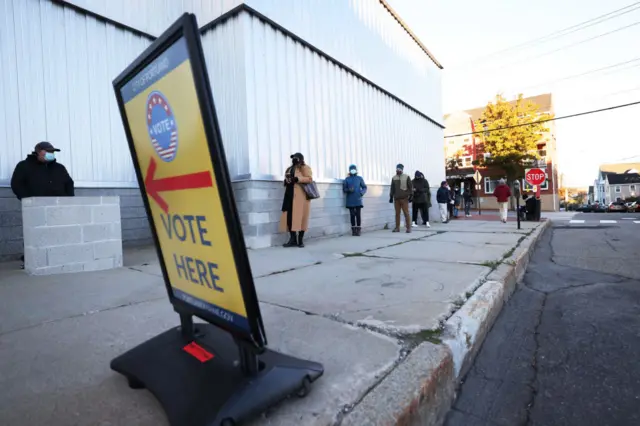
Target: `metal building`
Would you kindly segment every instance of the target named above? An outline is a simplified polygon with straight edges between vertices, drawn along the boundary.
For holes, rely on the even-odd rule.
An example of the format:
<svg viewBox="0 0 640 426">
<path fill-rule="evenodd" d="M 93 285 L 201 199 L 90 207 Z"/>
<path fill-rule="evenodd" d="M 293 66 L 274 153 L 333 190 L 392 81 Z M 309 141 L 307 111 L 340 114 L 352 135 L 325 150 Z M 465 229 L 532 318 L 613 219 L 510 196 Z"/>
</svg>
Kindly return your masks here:
<svg viewBox="0 0 640 426">
<path fill-rule="evenodd" d="M 388 201 L 388 185 L 397 163 L 403 163 L 410 174 L 421 169 L 435 189 L 444 176 L 443 134 L 441 101 L 440 64 L 384 0 L 86 0 L 0 0 L 0 241 L 0 257 L 10 257 L 22 252 L 20 206 L 8 187 L 13 168 L 41 140 L 49 140 L 62 149 L 58 160 L 69 169 L 80 195 L 113 193 L 121 196 L 123 239 L 130 244 L 148 242 L 150 234 L 110 81 L 185 11 L 196 13 L 201 29 L 205 56 L 241 218 L 249 247 L 264 247 L 278 242 L 277 229 L 283 191 L 281 178 L 293 152 L 303 152 L 320 186 L 323 198 L 313 201 L 310 236 L 337 234 L 348 229 L 341 184 L 349 164 L 356 163 L 369 186 L 362 218 L 364 227 L 379 228 L 392 221 L 393 213 Z"/>
</svg>

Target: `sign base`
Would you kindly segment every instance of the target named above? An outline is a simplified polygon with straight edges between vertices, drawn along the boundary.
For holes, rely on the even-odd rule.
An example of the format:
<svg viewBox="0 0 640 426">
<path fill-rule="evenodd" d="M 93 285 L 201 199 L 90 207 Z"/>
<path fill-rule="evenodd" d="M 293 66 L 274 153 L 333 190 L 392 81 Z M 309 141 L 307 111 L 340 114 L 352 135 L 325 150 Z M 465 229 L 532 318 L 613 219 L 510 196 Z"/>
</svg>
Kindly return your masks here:
<svg viewBox="0 0 640 426">
<path fill-rule="evenodd" d="M 272 406 L 291 395 L 303 397 L 309 392 L 311 384 L 323 374 L 325 368 L 319 363 L 299 359 L 267 349 L 260 355 L 247 355 L 246 349 L 239 347 L 229 334 L 210 324 L 196 323 L 194 327 L 192 339 L 178 327 L 169 330 L 147 341 L 111 361 L 111 368 L 126 377 L 131 388 L 149 390 L 160 402 L 172 426 L 232 426 L 259 415 Z M 248 372 L 246 367 L 247 357 L 255 359 L 258 371 Z"/>
</svg>

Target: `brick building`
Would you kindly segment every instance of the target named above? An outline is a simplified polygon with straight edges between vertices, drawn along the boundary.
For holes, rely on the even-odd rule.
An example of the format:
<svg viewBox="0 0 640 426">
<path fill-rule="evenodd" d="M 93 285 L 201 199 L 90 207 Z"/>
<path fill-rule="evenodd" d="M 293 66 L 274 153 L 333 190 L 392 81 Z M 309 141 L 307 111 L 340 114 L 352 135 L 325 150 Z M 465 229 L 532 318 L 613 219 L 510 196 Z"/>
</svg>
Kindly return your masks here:
<svg viewBox="0 0 640 426">
<path fill-rule="evenodd" d="M 475 186 L 473 161 L 482 157 L 482 134 L 447 137 L 452 135 L 465 134 L 480 130 L 474 127 L 473 123 L 480 119 L 485 107 L 479 107 L 473 109 L 453 112 L 444 116 L 445 132 L 444 146 L 447 178 L 449 182 L 461 185 L 465 190 L 470 189 L 474 192 L 474 196 L 479 196 L 481 204 L 484 209 L 497 209 L 497 203 L 492 194 L 498 180 L 504 176 L 504 172 L 496 168 L 478 168 L 483 177 L 481 182 L 476 182 L 481 185 L 481 189 L 477 192 Z M 547 179 L 541 188 L 542 211 L 559 211 L 558 188 L 558 175 L 555 121 L 547 122 L 549 131 L 544 134 L 537 147 L 541 159 L 528 163 L 528 167 L 539 167 L 546 171 Z M 554 113 L 552 95 L 548 93 L 523 99 L 537 104 L 541 113 Z M 533 188 L 522 179 L 521 184 L 524 192 L 532 193 Z M 458 155 L 459 155 L 458 167 L 449 167 Z"/>
</svg>

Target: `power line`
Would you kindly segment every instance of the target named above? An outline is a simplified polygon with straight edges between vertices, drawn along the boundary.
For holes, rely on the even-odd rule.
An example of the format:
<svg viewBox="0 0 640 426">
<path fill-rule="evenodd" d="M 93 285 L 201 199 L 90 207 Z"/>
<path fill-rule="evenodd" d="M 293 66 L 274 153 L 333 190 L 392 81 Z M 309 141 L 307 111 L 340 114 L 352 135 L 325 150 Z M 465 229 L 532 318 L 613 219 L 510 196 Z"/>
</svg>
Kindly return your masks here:
<svg viewBox="0 0 640 426">
<path fill-rule="evenodd" d="M 496 66 L 495 68 L 503 68 L 508 67 L 539 58 L 571 48 L 615 33 L 640 25 L 640 21 L 609 31 L 574 43 L 572 43 L 559 48 L 536 55 L 527 57 L 523 59 L 514 62 Z"/>
<path fill-rule="evenodd" d="M 600 68 L 591 70 L 586 72 L 565 77 L 530 86 L 525 87 L 524 89 L 528 89 L 535 88 L 546 85 L 581 77 L 614 68 L 629 64 L 640 61 L 640 57 L 638 57 L 633 59 L 615 64 Z M 621 70 L 633 68 L 640 65 L 640 64 L 631 67 L 615 70 L 615 72 L 621 71 Z"/>
<path fill-rule="evenodd" d="M 597 113 L 603 112 L 636 105 L 640 105 L 640 101 L 635 101 L 637 102 L 628 103 L 600 109 L 563 116 L 540 120 L 533 122 L 529 123 L 525 123 L 503 127 L 495 129 L 490 129 L 466 133 L 444 136 L 444 138 L 448 138 L 464 136 L 478 134 L 483 133 L 487 133 L 505 130 L 537 124 L 554 121 Z"/>
<path fill-rule="evenodd" d="M 632 12 L 636 10 L 640 9 L 640 0 L 627 6 L 582 22 L 534 39 L 485 55 L 470 62 L 473 63 L 479 60 L 486 59 L 509 52 L 513 50 L 520 49 L 537 44 L 543 43 L 581 30 L 618 17 Z"/>
</svg>

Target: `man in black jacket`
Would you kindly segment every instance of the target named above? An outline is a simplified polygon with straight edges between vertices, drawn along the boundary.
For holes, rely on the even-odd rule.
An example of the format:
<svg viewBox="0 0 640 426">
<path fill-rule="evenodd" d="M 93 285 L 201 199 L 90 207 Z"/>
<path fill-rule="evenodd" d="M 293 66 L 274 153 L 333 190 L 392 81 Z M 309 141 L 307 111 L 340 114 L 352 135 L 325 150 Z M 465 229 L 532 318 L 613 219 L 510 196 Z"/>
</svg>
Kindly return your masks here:
<svg viewBox="0 0 640 426">
<path fill-rule="evenodd" d="M 11 181 L 11 187 L 14 193 L 20 200 L 31 197 L 51 197 L 74 196 L 74 182 L 64 166 L 56 161 L 55 156 L 55 152 L 61 151 L 48 142 L 44 141 L 36 145 L 33 153 L 29 154 L 26 159 L 18 163 L 15 168 Z"/>
<path fill-rule="evenodd" d="M 448 223 L 448 206 L 451 200 L 450 191 L 446 181 L 442 181 L 440 187 L 437 192 L 436 197 L 439 207 L 442 223 Z"/>
</svg>

